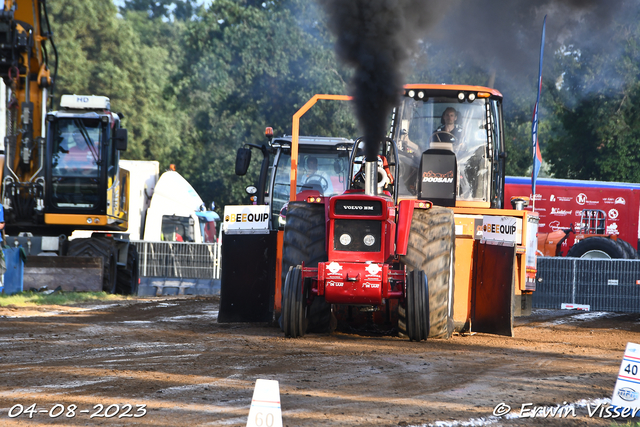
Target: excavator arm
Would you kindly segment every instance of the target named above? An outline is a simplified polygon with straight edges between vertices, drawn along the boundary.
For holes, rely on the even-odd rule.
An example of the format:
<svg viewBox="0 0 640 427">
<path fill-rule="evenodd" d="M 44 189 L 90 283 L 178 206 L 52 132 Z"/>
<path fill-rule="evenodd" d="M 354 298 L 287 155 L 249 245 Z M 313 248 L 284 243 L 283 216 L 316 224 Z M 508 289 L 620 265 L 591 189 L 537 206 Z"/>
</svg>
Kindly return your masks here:
<svg viewBox="0 0 640 427">
<path fill-rule="evenodd" d="M 9 223 L 20 220 L 32 221 L 42 217 L 44 189 L 45 129 L 45 118 L 47 110 L 47 102 L 53 88 L 53 80 L 49 64 L 50 52 L 54 60 L 54 70 L 57 70 L 57 53 L 53 41 L 46 8 L 46 0 L 5 0 L 0 16 L 0 75 L 6 88 L 0 98 L 6 118 L 4 129 L 4 165 L 2 179 L 2 200 L 6 210 Z"/>
</svg>

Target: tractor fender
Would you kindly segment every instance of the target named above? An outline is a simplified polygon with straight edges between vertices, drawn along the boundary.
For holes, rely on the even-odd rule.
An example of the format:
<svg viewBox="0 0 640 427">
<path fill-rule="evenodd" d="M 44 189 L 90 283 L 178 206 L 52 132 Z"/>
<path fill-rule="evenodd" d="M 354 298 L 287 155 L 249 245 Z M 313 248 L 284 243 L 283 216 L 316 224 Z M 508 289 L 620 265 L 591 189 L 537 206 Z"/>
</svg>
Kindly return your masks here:
<svg viewBox="0 0 640 427">
<path fill-rule="evenodd" d="M 396 255 L 407 255 L 407 250 L 411 226 L 411 222 L 415 205 L 415 200 L 401 200 L 398 205 L 398 218 L 397 227 L 396 250 Z"/>
</svg>

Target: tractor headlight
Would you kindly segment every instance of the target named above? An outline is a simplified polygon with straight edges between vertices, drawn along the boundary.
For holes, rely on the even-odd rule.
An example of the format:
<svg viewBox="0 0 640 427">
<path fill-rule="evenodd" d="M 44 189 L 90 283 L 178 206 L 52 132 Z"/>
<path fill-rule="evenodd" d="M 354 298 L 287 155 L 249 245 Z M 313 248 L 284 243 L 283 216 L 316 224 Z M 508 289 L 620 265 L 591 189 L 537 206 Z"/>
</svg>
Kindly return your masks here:
<svg viewBox="0 0 640 427">
<path fill-rule="evenodd" d="M 345 233 L 346 234 L 342 234 L 339 239 L 340 243 L 344 246 L 346 246 L 350 244 L 352 239 L 350 235 Z"/>
<path fill-rule="evenodd" d="M 372 246 L 375 242 L 375 237 L 372 235 L 369 234 L 364 237 L 363 241 L 366 246 Z"/>
</svg>

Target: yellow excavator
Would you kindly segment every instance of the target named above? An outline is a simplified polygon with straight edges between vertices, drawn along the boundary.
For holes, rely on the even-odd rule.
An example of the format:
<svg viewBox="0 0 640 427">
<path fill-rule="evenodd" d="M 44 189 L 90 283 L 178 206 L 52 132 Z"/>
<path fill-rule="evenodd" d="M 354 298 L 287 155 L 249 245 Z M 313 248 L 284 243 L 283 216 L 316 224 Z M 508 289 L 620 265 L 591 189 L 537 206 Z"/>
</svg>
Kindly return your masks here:
<svg viewBox="0 0 640 427">
<path fill-rule="evenodd" d="M 124 235 L 107 233 L 113 231 L 126 231 L 128 227 L 128 171 L 119 168 L 119 155 L 127 146 L 127 131 L 121 127 L 121 115 L 111 111 L 109 98 L 101 96 L 62 95 L 59 111 L 50 111 L 46 104 L 52 104 L 58 57 L 47 12 L 46 0 L 5 0 L 0 16 L 0 74 L 4 84 L 0 93 L 0 132 L 4 132 L 4 145 L 1 195 L 5 213 L 6 244 L 22 245 L 30 256 L 45 252 L 58 257 L 47 257 L 47 267 L 64 268 L 72 264 L 69 257 L 93 257 L 102 259 L 102 289 L 109 292 L 136 293 L 138 284 L 138 257 L 135 248 Z M 91 238 L 67 240 L 73 231 L 82 229 L 105 231 L 93 234 Z"/>
</svg>

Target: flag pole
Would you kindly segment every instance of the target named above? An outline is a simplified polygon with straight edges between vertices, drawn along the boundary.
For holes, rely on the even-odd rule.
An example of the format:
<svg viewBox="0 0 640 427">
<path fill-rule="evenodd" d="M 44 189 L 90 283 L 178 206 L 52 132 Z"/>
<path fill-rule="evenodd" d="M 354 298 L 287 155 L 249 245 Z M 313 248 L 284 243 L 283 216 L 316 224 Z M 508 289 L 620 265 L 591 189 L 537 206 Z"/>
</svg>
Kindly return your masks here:
<svg viewBox="0 0 640 427">
<path fill-rule="evenodd" d="M 543 55 L 545 38 L 546 18 L 546 14 L 543 21 L 543 23 L 540 52 L 537 99 L 534 108 L 532 122 L 532 139 L 533 157 L 532 180 L 532 211 L 535 211 L 536 189 L 536 180 L 541 167 L 542 159 L 538 139 L 539 111 L 540 98 L 542 85 L 542 75 Z"/>
</svg>

